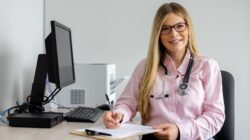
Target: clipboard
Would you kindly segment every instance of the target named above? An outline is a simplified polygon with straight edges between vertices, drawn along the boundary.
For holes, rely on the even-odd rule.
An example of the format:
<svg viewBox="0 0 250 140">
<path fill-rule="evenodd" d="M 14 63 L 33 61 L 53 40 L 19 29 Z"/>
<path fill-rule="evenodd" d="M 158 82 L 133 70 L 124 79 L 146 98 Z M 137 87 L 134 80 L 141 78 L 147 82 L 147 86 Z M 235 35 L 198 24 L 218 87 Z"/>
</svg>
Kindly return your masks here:
<svg viewBox="0 0 250 140">
<path fill-rule="evenodd" d="M 69 132 L 72 134 L 88 137 L 95 138 L 93 139 L 107 140 L 111 140 L 115 139 L 116 140 L 123 139 L 136 136 L 140 136 L 141 135 L 153 133 L 159 131 L 159 130 L 154 129 L 150 126 L 139 125 L 126 123 L 124 124 L 120 124 L 122 125 L 118 128 L 114 129 L 109 129 L 104 126 L 100 126 L 87 128 L 79 129 L 71 131 Z M 87 133 L 85 131 L 86 129 L 96 131 L 98 132 L 111 134 L 111 136 L 101 135 L 87 135 Z"/>
</svg>

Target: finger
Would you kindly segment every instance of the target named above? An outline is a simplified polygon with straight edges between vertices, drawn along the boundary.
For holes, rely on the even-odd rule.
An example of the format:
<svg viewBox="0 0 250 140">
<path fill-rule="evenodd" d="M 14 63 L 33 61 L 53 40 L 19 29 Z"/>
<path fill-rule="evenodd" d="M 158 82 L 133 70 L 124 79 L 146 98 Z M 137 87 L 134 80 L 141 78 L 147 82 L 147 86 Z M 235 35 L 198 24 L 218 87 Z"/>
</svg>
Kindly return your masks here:
<svg viewBox="0 0 250 140">
<path fill-rule="evenodd" d="M 117 123 L 112 121 L 104 120 L 104 125 L 108 128 L 114 128 L 118 127 Z"/>
<path fill-rule="evenodd" d="M 159 124 L 161 125 L 153 126 L 154 129 L 166 129 L 171 125 L 169 124 Z"/>
<path fill-rule="evenodd" d="M 123 118 L 123 115 L 120 113 L 116 113 L 114 117 L 116 122 L 118 123 L 122 123 L 121 122 Z"/>
<path fill-rule="evenodd" d="M 164 136 L 168 134 L 166 131 L 162 130 L 155 133 L 157 136 Z"/>
<path fill-rule="evenodd" d="M 116 123 L 111 122 L 107 122 L 107 123 L 106 127 L 110 129 L 118 128 L 120 125 Z"/>
<path fill-rule="evenodd" d="M 113 116 L 112 112 L 108 112 L 104 115 L 104 119 L 108 121 L 112 121 L 110 122 L 115 121 Z"/>
<path fill-rule="evenodd" d="M 108 113 L 105 113 L 103 117 L 103 121 L 105 125 L 105 126 L 109 128 L 109 127 L 113 127 L 113 125 L 116 125 L 116 120 L 112 117 L 112 113 L 110 112 L 106 112 Z"/>
<path fill-rule="evenodd" d="M 116 128 L 120 126 L 120 123 L 123 117 L 123 114 L 119 113 L 113 113 L 115 114 L 111 114 L 111 115 L 113 119 L 111 120 L 107 120 L 108 128 Z"/>
<path fill-rule="evenodd" d="M 158 131 L 154 134 L 157 135 L 159 137 L 165 136 L 164 137 L 169 135 L 169 130 L 168 132 L 169 125 L 167 124 L 162 125 L 154 126 L 155 129 L 159 129 L 161 131 Z"/>
</svg>

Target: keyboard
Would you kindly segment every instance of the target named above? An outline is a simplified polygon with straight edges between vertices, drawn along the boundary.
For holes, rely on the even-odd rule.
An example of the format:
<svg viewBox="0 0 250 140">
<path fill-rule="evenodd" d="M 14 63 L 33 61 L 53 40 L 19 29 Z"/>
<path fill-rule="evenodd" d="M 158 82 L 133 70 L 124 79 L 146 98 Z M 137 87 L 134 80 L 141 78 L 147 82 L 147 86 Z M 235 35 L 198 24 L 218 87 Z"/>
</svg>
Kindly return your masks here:
<svg viewBox="0 0 250 140">
<path fill-rule="evenodd" d="M 98 108 L 86 107 L 79 107 L 75 108 L 67 113 L 66 114 L 64 118 L 66 121 L 73 122 L 96 122 L 103 113 L 104 111 Z"/>
</svg>

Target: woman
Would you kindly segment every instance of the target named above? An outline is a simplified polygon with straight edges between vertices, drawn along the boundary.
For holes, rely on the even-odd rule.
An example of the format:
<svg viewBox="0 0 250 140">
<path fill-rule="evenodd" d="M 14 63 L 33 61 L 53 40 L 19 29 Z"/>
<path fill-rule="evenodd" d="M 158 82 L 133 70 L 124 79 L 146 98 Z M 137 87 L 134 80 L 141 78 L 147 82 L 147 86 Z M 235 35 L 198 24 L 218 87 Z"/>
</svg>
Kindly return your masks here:
<svg viewBox="0 0 250 140">
<path fill-rule="evenodd" d="M 161 130 L 153 135 L 144 136 L 143 139 L 170 139 L 193 140 L 202 139 L 206 140 L 213 137 L 221 128 L 225 119 L 224 106 L 222 90 L 222 81 L 219 66 L 215 60 L 199 56 L 195 42 L 194 31 L 191 19 L 187 11 L 184 7 L 177 3 L 172 2 L 164 4 L 160 7 L 155 15 L 147 58 L 143 60 L 137 65 L 131 78 L 117 102 L 113 113 L 107 112 L 104 116 L 104 123 L 106 127 L 111 128 L 119 127 L 119 122 L 123 123 L 129 121 L 135 116 L 137 112 L 140 112 L 143 124 L 148 125 Z"/>
</svg>

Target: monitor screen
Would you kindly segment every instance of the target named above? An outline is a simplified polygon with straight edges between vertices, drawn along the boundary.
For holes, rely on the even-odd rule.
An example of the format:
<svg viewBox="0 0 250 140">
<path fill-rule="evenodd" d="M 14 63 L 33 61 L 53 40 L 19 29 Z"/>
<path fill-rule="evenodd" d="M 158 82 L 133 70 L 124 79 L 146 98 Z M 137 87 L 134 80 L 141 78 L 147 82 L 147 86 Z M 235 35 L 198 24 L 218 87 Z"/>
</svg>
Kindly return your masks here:
<svg viewBox="0 0 250 140">
<path fill-rule="evenodd" d="M 66 86 L 75 82 L 74 66 L 73 55 L 72 45 L 71 34 L 71 29 L 60 23 L 55 21 L 51 21 L 51 31 L 50 35 L 46 38 L 45 42 L 46 46 L 46 52 L 48 60 L 47 59 L 48 67 L 48 73 L 49 81 L 56 84 L 57 88 L 61 88 Z"/>
<path fill-rule="evenodd" d="M 51 101 L 54 97 L 62 88 L 75 82 L 74 62 L 73 58 L 73 54 L 71 34 L 71 29 L 68 27 L 56 21 L 51 21 L 51 32 L 45 40 L 45 44 L 46 54 L 39 54 L 33 83 L 29 102 L 32 106 L 30 108 L 30 112 L 40 112 L 44 110 L 43 105 Z M 46 78 L 48 74 L 49 83 L 50 82 L 54 83 L 56 86 L 55 90 L 47 97 L 45 97 L 45 92 Z"/>
</svg>

